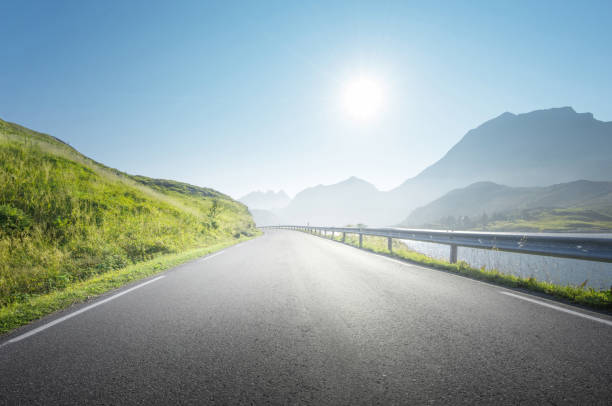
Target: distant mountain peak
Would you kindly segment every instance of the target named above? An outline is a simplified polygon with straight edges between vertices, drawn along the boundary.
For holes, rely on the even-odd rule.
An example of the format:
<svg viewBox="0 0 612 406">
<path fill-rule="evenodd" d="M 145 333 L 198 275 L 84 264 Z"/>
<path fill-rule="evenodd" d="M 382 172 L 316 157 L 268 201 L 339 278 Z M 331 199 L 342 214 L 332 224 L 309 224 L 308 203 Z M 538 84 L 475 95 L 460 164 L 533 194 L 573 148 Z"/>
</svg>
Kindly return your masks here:
<svg viewBox="0 0 612 406">
<path fill-rule="evenodd" d="M 588 112 L 582 113 L 578 113 L 573 107 L 569 106 L 565 106 L 561 107 L 556 107 L 548 109 L 541 109 L 515 115 L 513 114 L 511 115 L 519 119 L 524 118 L 530 118 L 551 119 L 551 120 L 564 118 L 570 120 L 583 119 L 596 121 L 592 113 Z"/>
<path fill-rule="evenodd" d="M 357 183 L 364 184 L 370 184 L 370 183 L 362 179 L 355 176 L 351 176 L 343 181 L 337 183 L 340 184 L 359 184 Z"/>
<path fill-rule="evenodd" d="M 498 116 L 486 122 L 479 127 L 485 126 L 488 123 L 509 120 L 517 120 L 533 118 L 542 119 L 553 119 L 565 118 L 572 119 L 579 118 L 594 119 L 593 114 L 589 112 L 583 113 L 577 113 L 573 107 L 569 106 L 565 106 L 561 107 L 557 107 L 546 109 L 541 109 L 523 113 L 515 114 L 511 112 L 505 112 Z"/>
<path fill-rule="evenodd" d="M 516 114 L 506 112 L 471 130 L 438 161 L 413 178 L 409 179 L 393 191 L 396 198 L 398 211 L 419 206 L 441 196 L 452 189 L 462 188 L 480 181 L 489 181 L 513 187 L 530 187 L 571 182 L 581 178 L 593 181 L 612 181 L 612 122 L 599 121 L 590 113 L 578 113 L 570 105 Z M 484 188 L 495 189 L 492 185 L 480 185 Z"/>
<path fill-rule="evenodd" d="M 512 118 L 516 117 L 516 114 L 509 112 L 505 112 L 498 116 L 497 119 L 501 119 Z"/>
<path fill-rule="evenodd" d="M 289 197 L 282 189 L 276 192 L 269 190 L 267 191 L 255 191 L 251 192 L 239 199 L 239 201 L 245 204 L 250 209 L 255 209 L 268 210 L 282 208 L 288 205 L 291 199 Z"/>
<path fill-rule="evenodd" d="M 276 192 L 272 190 L 267 190 L 265 193 L 265 195 L 269 196 L 273 196 L 284 197 L 289 198 L 285 191 L 281 189 L 277 192 Z"/>
</svg>

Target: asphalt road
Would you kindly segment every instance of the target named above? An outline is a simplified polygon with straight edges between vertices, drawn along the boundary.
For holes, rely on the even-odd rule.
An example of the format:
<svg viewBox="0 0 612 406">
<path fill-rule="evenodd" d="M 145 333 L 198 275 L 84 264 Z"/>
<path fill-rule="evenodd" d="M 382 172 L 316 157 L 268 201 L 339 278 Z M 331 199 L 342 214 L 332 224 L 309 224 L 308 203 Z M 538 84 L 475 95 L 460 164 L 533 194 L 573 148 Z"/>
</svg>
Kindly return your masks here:
<svg viewBox="0 0 612 406">
<path fill-rule="evenodd" d="M 328 240 L 297 232 L 279 230 L 226 250 L 220 254 L 179 266 L 144 286 L 137 283 L 97 300 L 112 299 L 88 309 L 92 302 L 49 317 L 0 339 L 0 404 L 424 404 L 611 404 L 612 392 L 612 318 L 442 272 L 401 263 Z M 596 318 L 590 319 L 560 311 L 567 308 Z M 36 328 L 43 330 L 23 338 L 23 334 Z M 540 303 L 551 303 L 559 308 L 546 307 Z M 85 309 L 73 317 L 60 319 Z M 535 303 L 520 298 L 534 298 Z"/>
</svg>

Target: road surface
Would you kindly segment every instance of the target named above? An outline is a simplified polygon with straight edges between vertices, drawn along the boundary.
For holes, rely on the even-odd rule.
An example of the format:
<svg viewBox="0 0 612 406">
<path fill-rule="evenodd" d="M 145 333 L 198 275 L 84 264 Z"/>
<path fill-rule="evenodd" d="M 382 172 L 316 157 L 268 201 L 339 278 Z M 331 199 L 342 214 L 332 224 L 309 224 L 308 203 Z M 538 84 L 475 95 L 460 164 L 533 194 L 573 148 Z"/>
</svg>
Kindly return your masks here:
<svg viewBox="0 0 612 406">
<path fill-rule="evenodd" d="M 0 404 L 481 404 L 609 404 L 612 400 L 612 318 L 447 273 L 402 263 L 332 241 L 297 232 L 277 230 L 214 255 L 175 268 L 143 284 L 143 280 L 90 302 L 44 319 L 0 339 Z"/>
</svg>

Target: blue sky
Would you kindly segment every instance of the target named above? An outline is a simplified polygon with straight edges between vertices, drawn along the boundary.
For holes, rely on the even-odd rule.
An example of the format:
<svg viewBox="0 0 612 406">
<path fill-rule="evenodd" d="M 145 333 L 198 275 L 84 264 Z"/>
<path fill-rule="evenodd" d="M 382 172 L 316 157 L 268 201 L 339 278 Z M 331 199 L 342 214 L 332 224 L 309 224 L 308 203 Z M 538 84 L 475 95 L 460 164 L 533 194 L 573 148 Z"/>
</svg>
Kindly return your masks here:
<svg viewBox="0 0 612 406">
<path fill-rule="evenodd" d="M 333 183 L 354 175 L 370 181 L 383 190 L 391 189 L 437 160 L 470 129 L 508 110 L 515 113 L 568 105 L 580 112 L 591 111 L 599 120 L 612 121 L 612 24 L 612 2 L 515 1 L 395 2 L 292 2 L 242 1 L 230 2 L 46 1 L 0 0 L 0 47 L 0 118 L 60 137 L 91 158 L 130 173 L 180 180 L 214 188 L 238 197 L 252 190 L 284 189 L 291 195 L 310 185 Z M 362 73 L 377 78 L 385 87 L 385 107 L 375 119 L 365 122 L 349 119 L 339 106 L 338 99 L 344 84 Z"/>
</svg>

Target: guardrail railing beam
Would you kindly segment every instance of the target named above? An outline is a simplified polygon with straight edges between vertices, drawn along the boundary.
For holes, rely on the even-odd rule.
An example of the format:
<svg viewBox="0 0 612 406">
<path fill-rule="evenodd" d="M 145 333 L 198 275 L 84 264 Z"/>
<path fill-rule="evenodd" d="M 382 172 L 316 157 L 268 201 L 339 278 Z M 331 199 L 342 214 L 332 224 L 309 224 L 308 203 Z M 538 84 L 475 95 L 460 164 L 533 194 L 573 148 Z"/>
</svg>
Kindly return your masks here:
<svg viewBox="0 0 612 406">
<path fill-rule="evenodd" d="M 282 229 L 290 229 L 321 235 L 325 232 L 332 232 L 332 239 L 336 232 L 342 232 L 342 242 L 346 242 L 346 234 L 359 234 L 359 247 L 363 249 L 363 235 L 384 237 L 388 238 L 388 248 L 392 253 L 392 239 L 409 240 L 441 244 L 450 246 L 450 263 L 457 262 L 457 247 L 465 247 L 535 255 L 577 259 L 612 263 L 612 238 L 604 237 L 526 234 L 512 233 L 475 232 L 455 231 L 421 230 L 394 228 L 321 227 L 296 226 L 271 226 L 259 228 Z"/>
</svg>

